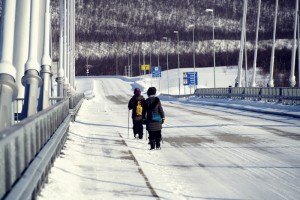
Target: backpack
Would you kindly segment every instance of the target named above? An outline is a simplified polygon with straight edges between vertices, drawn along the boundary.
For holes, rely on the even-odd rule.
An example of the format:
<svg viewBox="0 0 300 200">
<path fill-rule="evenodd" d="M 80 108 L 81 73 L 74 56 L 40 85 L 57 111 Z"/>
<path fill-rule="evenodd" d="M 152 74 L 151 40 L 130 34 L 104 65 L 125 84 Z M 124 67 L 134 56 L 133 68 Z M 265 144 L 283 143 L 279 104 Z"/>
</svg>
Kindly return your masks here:
<svg viewBox="0 0 300 200">
<path fill-rule="evenodd" d="M 142 116 L 142 109 L 143 109 L 141 104 L 141 100 L 140 99 L 137 103 L 136 110 L 136 115 L 138 116 Z"/>
</svg>

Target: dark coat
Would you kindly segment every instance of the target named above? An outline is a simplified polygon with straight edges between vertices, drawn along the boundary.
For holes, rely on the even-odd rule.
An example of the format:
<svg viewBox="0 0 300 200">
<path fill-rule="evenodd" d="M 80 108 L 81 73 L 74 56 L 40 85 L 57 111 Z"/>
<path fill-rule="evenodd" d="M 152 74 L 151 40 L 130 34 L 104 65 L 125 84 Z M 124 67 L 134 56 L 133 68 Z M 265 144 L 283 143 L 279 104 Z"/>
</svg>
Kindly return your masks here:
<svg viewBox="0 0 300 200">
<path fill-rule="evenodd" d="M 144 97 L 142 95 L 138 96 L 136 96 L 134 95 L 130 100 L 128 104 L 128 109 L 131 110 L 132 110 L 132 119 L 137 121 L 141 121 L 142 120 L 142 116 L 137 116 L 136 112 L 136 108 L 139 100 L 140 102 L 141 100 L 141 106 L 144 107 L 145 101 Z"/>
<path fill-rule="evenodd" d="M 145 101 L 145 104 L 143 108 L 143 119 L 146 119 L 146 129 L 149 131 L 158 131 L 162 129 L 162 122 L 153 121 L 152 118 L 152 114 L 153 112 L 158 114 L 162 117 L 160 118 L 165 118 L 164 112 L 160 101 L 158 97 L 152 96 Z"/>
</svg>

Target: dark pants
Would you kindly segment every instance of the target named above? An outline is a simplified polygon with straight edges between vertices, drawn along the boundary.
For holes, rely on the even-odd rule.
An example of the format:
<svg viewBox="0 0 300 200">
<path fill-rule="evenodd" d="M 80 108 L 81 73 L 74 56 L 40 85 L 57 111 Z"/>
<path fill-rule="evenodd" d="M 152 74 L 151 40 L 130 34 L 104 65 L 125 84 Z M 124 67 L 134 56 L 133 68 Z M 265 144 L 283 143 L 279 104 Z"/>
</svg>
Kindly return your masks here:
<svg viewBox="0 0 300 200">
<path fill-rule="evenodd" d="M 158 149 L 160 148 L 161 136 L 162 138 L 161 134 L 161 130 L 157 131 L 149 131 L 149 135 L 150 149 L 156 149 L 154 148 Z"/>
<path fill-rule="evenodd" d="M 142 139 L 143 137 L 143 126 L 142 121 L 139 121 L 133 120 L 133 129 L 134 137 L 135 137 L 137 133 L 139 135 L 139 139 Z"/>
</svg>

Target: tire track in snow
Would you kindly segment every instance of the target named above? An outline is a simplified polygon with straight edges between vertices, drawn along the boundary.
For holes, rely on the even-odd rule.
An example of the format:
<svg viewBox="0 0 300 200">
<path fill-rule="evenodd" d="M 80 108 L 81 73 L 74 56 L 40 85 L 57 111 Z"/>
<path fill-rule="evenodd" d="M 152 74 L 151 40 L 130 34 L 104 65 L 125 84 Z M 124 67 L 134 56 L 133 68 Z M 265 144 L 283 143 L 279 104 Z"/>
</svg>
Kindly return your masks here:
<svg viewBox="0 0 300 200">
<path fill-rule="evenodd" d="M 138 170 L 140 174 L 141 174 L 144 179 L 146 184 L 150 191 L 153 196 L 154 197 L 158 200 L 160 199 L 160 198 L 153 187 L 152 186 L 149 180 L 143 171 L 140 165 L 137 160 L 133 154 L 131 150 L 128 150 L 128 154 L 129 152 L 130 157 L 138 167 Z M 123 144 L 128 147 L 127 143 L 126 142 L 120 133 L 119 131 L 118 133 L 119 135 L 122 139 Z"/>
</svg>

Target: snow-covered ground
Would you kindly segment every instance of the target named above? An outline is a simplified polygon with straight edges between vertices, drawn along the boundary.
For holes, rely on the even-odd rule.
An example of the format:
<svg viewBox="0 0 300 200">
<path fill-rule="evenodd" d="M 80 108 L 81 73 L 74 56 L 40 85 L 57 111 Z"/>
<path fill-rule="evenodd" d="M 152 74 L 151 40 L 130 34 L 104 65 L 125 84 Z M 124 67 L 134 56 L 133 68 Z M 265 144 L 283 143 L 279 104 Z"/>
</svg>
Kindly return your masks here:
<svg viewBox="0 0 300 200">
<path fill-rule="evenodd" d="M 141 140 L 133 140 L 133 136 L 127 105 L 135 87 L 148 88 L 151 84 L 159 88 L 159 80 L 120 77 L 83 77 L 75 79 L 77 90 L 85 92 L 94 98 L 84 101 L 75 122 L 71 123 L 67 141 L 60 155 L 56 160 L 46 183 L 39 196 L 38 200 L 56 199 L 177 199 L 300 199 L 300 119 L 279 114 L 289 112 L 300 116 L 300 106 L 286 106 L 256 102 L 225 100 L 200 99 L 196 97 L 184 98 L 172 98 L 160 96 L 166 116 L 166 122 L 163 126 L 163 139 L 162 150 L 149 151 L 146 136 Z M 170 79 L 170 93 L 174 95 L 178 91 L 177 71 L 172 69 L 168 74 L 175 79 Z M 201 70 L 200 86 L 212 87 L 211 73 L 206 75 Z M 245 110 L 244 108 L 274 111 L 280 115 L 264 114 Z M 161 89 L 158 93 L 167 93 L 167 82 L 165 77 L 160 84 Z M 224 79 L 216 84 L 226 87 L 232 83 L 230 78 Z M 232 73 L 233 82 L 236 74 Z"/>
<path fill-rule="evenodd" d="M 174 69 L 167 71 L 162 71 L 162 78 L 152 78 L 150 74 L 136 78 L 132 79 L 137 83 L 143 88 L 147 88 L 151 86 L 155 86 L 161 93 L 168 94 L 168 86 L 169 88 L 169 94 L 179 94 L 178 83 L 180 79 L 180 95 L 193 93 L 193 86 L 183 86 L 183 72 L 194 72 L 194 68 L 181 68 L 179 69 Z M 228 66 L 226 67 L 216 67 L 215 69 L 216 79 L 215 77 L 216 87 L 223 87 L 234 86 L 237 75 L 238 66 Z M 205 68 L 195 68 L 195 72 L 197 72 L 198 76 L 198 88 L 214 88 L 214 75 L 212 67 L 207 67 Z M 269 75 L 263 75 L 260 69 L 258 67 L 256 75 L 256 83 L 258 87 L 265 86 L 267 85 Z M 247 82 L 250 86 L 252 79 L 252 67 L 248 72 L 247 77 Z M 245 78 L 242 78 L 242 84 L 245 85 Z M 245 77 L 245 71 L 243 71 L 243 77 Z"/>
</svg>

